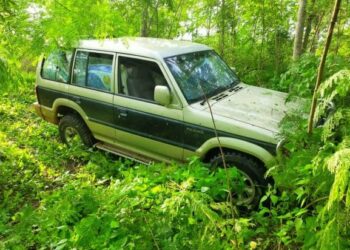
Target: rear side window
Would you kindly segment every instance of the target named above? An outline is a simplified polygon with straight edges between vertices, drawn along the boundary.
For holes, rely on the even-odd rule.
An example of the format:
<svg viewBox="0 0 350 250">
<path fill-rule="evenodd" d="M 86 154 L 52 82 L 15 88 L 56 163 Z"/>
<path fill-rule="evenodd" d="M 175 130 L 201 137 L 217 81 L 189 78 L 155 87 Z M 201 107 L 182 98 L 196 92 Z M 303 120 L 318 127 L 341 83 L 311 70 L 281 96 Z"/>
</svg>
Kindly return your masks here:
<svg viewBox="0 0 350 250">
<path fill-rule="evenodd" d="M 113 64 L 113 55 L 109 54 L 97 53 L 88 52 L 84 51 L 78 51 L 76 56 L 73 74 L 73 80 L 72 84 L 78 86 L 101 90 L 104 91 L 111 91 L 112 82 L 113 78 L 112 70 Z"/>
<path fill-rule="evenodd" d="M 42 78 L 49 80 L 55 81 L 62 82 L 66 83 L 68 81 L 69 77 L 69 70 L 72 56 L 72 52 L 61 51 L 57 51 L 52 53 L 43 61 L 43 62 L 41 74 Z"/>
</svg>

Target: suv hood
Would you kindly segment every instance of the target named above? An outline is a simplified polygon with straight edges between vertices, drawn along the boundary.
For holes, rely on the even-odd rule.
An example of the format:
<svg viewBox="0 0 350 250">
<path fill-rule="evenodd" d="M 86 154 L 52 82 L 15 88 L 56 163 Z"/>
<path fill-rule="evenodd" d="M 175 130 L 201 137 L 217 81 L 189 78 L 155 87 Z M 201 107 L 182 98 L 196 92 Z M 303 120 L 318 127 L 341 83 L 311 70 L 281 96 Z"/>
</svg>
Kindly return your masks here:
<svg viewBox="0 0 350 250">
<path fill-rule="evenodd" d="M 290 102 L 286 103 L 287 94 L 285 93 L 258 87 L 248 85 L 240 83 L 232 89 L 222 93 L 209 99 L 217 102 L 211 103 L 212 107 L 211 107 L 214 114 L 233 119 L 277 133 L 279 129 L 279 123 L 288 111 L 299 106 L 296 102 Z M 205 108 L 209 113 L 209 107 Z"/>
</svg>

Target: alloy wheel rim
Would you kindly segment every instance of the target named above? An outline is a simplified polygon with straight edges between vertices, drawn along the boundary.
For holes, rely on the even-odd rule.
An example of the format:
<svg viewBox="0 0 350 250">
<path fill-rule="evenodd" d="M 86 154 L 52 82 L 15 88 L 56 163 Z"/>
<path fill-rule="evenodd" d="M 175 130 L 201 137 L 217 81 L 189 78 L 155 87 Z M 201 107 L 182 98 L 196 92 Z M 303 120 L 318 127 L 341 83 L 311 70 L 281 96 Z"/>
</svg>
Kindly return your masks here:
<svg viewBox="0 0 350 250">
<path fill-rule="evenodd" d="M 73 127 L 67 127 L 64 132 L 65 139 L 67 144 L 70 145 L 77 144 L 81 144 L 81 141 L 80 136 L 77 130 Z"/>
<path fill-rule="evenodd" d="M 245 185 L 243 189 L 243 190 L 238 193 L 233 194 L 233 199 L 239 207 L 240 206 L 248 206 L 252 204 L 254 200 L 257 193 L 257 188 L 254 181 L 253 181 L 251 177 L 250 177 L 245 173 L 241 171 L 239 171 L 243 179 L 244 185 Z"/>
</svg>

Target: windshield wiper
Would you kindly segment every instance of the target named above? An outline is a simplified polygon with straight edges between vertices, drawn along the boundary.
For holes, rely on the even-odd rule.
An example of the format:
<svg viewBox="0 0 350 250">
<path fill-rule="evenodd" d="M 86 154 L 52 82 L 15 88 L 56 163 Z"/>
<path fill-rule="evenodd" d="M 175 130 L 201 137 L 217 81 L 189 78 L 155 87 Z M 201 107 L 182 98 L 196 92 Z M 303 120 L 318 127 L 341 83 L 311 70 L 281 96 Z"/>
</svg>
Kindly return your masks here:
<svg viewBox="0 0 350 250">
<path fill-rule="evenodd" d="M 207 99 L 205 97 L 204 100 L 201 101 L 200 104 L 201 105 L 203 106 L 207 101 Z M 209 101 L 209 100 L 208 99 L 208 101 Z"/>
</svg>

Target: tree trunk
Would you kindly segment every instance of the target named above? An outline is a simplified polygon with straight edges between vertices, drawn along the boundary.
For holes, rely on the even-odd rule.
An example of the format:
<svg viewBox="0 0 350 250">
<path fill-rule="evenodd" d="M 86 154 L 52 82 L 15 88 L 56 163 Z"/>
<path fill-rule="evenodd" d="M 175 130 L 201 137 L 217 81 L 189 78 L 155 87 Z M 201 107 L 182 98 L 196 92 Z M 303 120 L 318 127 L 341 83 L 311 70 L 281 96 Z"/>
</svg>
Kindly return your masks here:
<svg viewBox="0 0 350 250">
<path fill-rule="evenodd" d="M 306 23 L 306 27 L 303 42 L 302 49 L 302 53 L 303 53 L 307 50 L 308 42 L 309 44 L 309 39 L 311 32 L 312 28 L 312 24 L 315 18 L 314 10 L 313 9 L 315 4 L 315 0 L 312 0 L 312 2 L 310 10 L 308 14 L 308 17 Z"/>
<path fill-rule="evenodd" d="M 274 52 L 274 65 L 275 63 L 274 70 L 274 74 L 276 78 L 281 74 L 281 69 L 282 63 L 283 63 L 281 59 L 283 58 L 282 51 L 284 50 L 281 48 L 282 40 L 282 32 L 280 29 L 280 24 L 275 22 L 274 27 L 274 47 L 275 45 Z M 278 13 L 278 17 L 277 15 L 278 20 L 283 20 L 283 16 L 282 11 L 284 9 L 283 0 L 279 1 L 279 5 L 277 5 L 277 1 L 274 7 L 275 14 L 276 13 Z"/>
<path fill-rule="evenodd" d="M 337 36 L 336 45 L 334 49 L 334 54 L 337 55 L 338 55 L 339 50 L 341 45 L 341 40 L 342 42 L 341 38 L 344 34 L 344 31 L 346 26 L 346 22 L 343 21 L 343 25 L 342 22 L 341 17 L 342 19 L 341 12 L 338 18 L 338 23 Z"/>
<path fill-rule="evenodd" d="M 297 60 L 301 55 L 302 53 L 302 41 L 303 37 L 304 25 L 306 10 L 305 12 L 306 6 L 306 0 L 299 0 L 299 5 L 298 16 L 296 26 L 296 32 L 294 42 L 293 56 L 293 60 Z"/>
<path fill-rule="evenodd" d="M 171 23 L 170 24 L 170 25 L 167 36 L 164 37 L 171 38 L 172 36 L 173 29 L 175 24 L 179 22 L 179 15 L 181 16 L 182 9 L 184 1 L 186 4 L 185 0 L 180 0 L 180 2 L 179 2 L 177 7 L 174 13 L 174 17 Z"/>
<path fill-rule="evenodd" d="M 149 22 L 148 3 L 147 1 L 144 1 L 144 5 L 143 3 L 142 6 L 143 9 L 142 14 L 141 29 L 140 36 L 143 37 L 147 37 L 148 35 L 148 22 Z"/>
<path fill-rule="evenodd" d="M 258 64 L 257 65 L 257 69 L 259 73 L 257 76 L 257 85 L 260 86 L 261 86 L 263 81 L 261 72 L 263 71 L 264 67 L 264 50 L 266 34 L 265 12 L 265 0 L 262 0 L 262 8 L 259 12 L 259 15 L 261 15 L 261 27 L 262 31 L 260 37 L 261 35 L 261 42 L 259 48 L 259 52 L 257 60 Z"/>
<path fill-rule="evenodd" d="M 235 65 L 235 50 L 237 35 L 237 28 L 238 24 L 237 11 L 237 0 L 235 0 L 233 3 L 233 8 L 231 20 L 231 49 L 232 55 L 231 59 L 232 65 Z"/>
<path fill-rule="evenodd" d="M 209 6 L 207 10 L 208 16 L 209 14 L 207 25 L 207 40 L 210 36 L 211 28 L 212 25 L 211 23 L 212 19 L 211 21 L 212 17 L 212 13 L 211 9 L 212 11 L 212 6 Z"/>
<path fill-rule="evenodd" d="M 275 27 L 275 45 L 274 58 L 275 70 L 274 74 L 276 77 L 280 74 L 281 60 L 280 36 L 277 27 Z"/>
<path fill-rule="evenodd" d="M 221 5 L 221 16 L 220 39 L 220 45 L 219 49 L 220 51 L 220 55 L 222 56 L 224 55 L 225 39 L 225 8 L 226 8 L 225 4 L 225 0 L 222 0 Z"/>
<path fill-rule="evenodd" d="M 331 22 L 329 27 L 328 32 L 326 43 L 323 52 L 318 70 L 317 78 L 316 83 L 314 90 L 311 109 L 310 112 L 308 127 L 308 133 L 311 134 L 313 130 L 313 126 L 316 107 L 317 102 L 318 90 L 321 83 L 326 60 L 328 52 L 331 42 L 334 29 L 339 11 L 340 10 L 341 0 L 336 0 L 334 6 Z"/>
<path fill-rule="evenodd" d="M 312 14 L 311 13 L 308 17 L 305 31 L 304 40 L 303 38 L 302 53 L 303 53 L 307 50 L 308 42 L 309 44 L 309 39 L 311 31 L 313 19 L 314 19 L 314 15 Z"/>
<path fill-rule="evenodd" d="M 158 0 L 155 7 L 156 23 L 156 36 L 158 39 L 159 35 L 159 2 Z"/>
<path fill-rule="evenodd" d="M 322 21 L 325 14 L 325 12 L 322 12 L 318 17 L 318 22 L 315 29 L 315 32 L 312 39 L 311 38 L 310 53 L 314 53 L 316 52 L 317 46 L 317 42 L 319 39 L 320 32 L 321 28 Z"/>
</svg>

